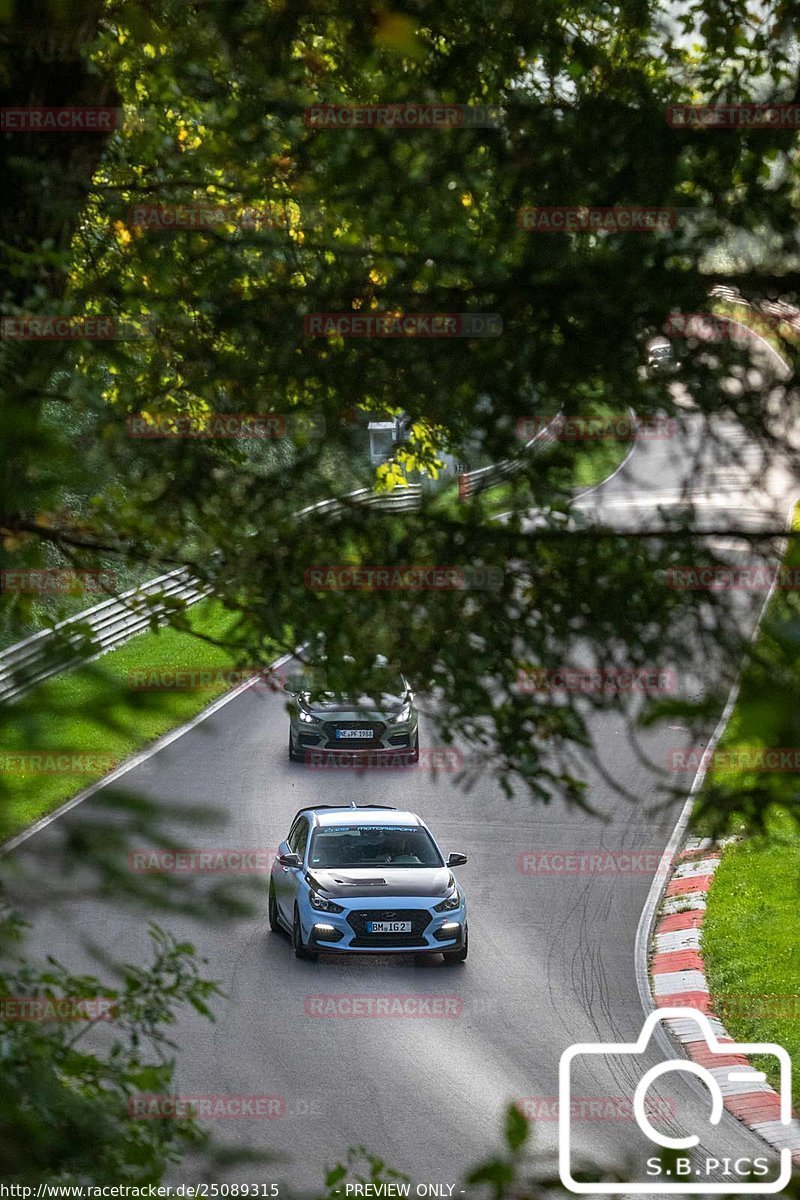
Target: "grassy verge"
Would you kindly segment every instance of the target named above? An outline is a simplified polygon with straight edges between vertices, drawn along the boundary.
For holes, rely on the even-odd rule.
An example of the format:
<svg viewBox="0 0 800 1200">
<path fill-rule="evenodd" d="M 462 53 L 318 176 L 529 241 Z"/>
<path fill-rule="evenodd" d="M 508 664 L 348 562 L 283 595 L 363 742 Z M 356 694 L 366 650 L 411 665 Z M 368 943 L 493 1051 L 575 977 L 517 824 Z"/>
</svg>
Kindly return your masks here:
<svg viewBox="0 0 800 1200">
<path fill-rule="evenodd" d="M 796 775 L 755 775 L 729 766 L 709 771 L 701 797 L 700 817 L 692 822 L 694 833 L 737 832 L 746 838 L 728 847 L 715 874 L 702 929 L 702 948 L 715 1011 L 720 1015 L 732 1036 L 741 1041 L 773 1041 L 785 1047 L 794 1061 L 800 1061 L 800 942 L 796 934 L 800 873 L 800 833 L 792 794 L 796 789 Z M 776 589 L 762 621 L 753 662 L 744 672 L 735 708 L 718 747 L 721 751 L 765 747 L 791 747 L 798 744 L 798 731 L 778 681 L 789 672 L 800 681 L 800 662 L 785 634 L 797 625 L 797 600 L 794 591 Z M 702 812 L 703 794 L 720 785 L 734 798 L 734 805 L 754 787 L 760 787 L 761 827 L 750 837 L 745 836 L 754 827 L 752 810 L 743 800 L 741 811 L 726 810 L 718 821 L 713 811 Z M 800 567 L 800 544 L 791 542 L 784 561 L 786 567 Z M 773 1058 L 758 1064 L 774 1087 L 779 1083 Z M 800 1078 L 795 1071 L 794 1103 L 800 1107 Z M 794 529 L 800 529 L 800 504 L 793 515 Z"/>
<path fill-rule="evenodd" d="M 609 437 L 575 444 L 565 441 L 560 444 L 561 452 L 571 452 L 571 461 L 557 472 L 560 477 L 553 481 L 568 490 L 590 487 L 603 482 L 621 463 L 629 452 L 631 439 Z M 485 519 L 513 509 L 518 511 L 530 507 L 536 502 L 528 481 L 521 476 L 507 480 L 478 494 L 474 501 Z M 449 516 L 457 516 L 463 512 L 462 503 L 459 499 L 457 483 L 442 490 L 436 501 L 436 509 Z M 590 417 L 611 422 L 627 419 L 628 415 L 610 407 L 597 405 L 593 408 Z"/>
<path fill-rule="evenodd" d="M 195 632 L 221 640 L 231 635 L 238 617 L 215 601 L 201 601 L 187 613 L 192 633 L 167 628 L 141 634 L 96 661 L 35 687 L 27 696 L 4 711 L 0 733 L 5 768 L 0 781 L 2 787 L 0 839 L 7 837 L 58 806 L 136 751 L 193 716 L 231 686 L 224 676 L 187 690 L 142 690 L 140 671 L 165 672 L 174 670 L 223 671 L 236 665 L 232 651 L 205 643 Z M 101 764 L 79 773 L 24 771 L 5 756 L 65 750 L 103 757 Z"/>
<path fill-rule="evenodd" d="M 772 318 L 760 313 L 757 309 L 728 301 L 718 300 L 710 308 L 714 314 L 735 320 L 763 338 L 775 352 L 782 356 L 786 355 L 786 343 L 796 346 L 800 340 L 798 332 L 790 323 Z"/>
<path fill-rule="evenodd" d="M 786 1048 L 793 1062 L 800 1062 L 800 944 L 796 931 L 800 869 L 800 836 L 792 825 L 775 818 L 768 834 L 728 847 L 714 877 L 702 930 L 702 949 L 715 1008 L 735 1040 L 776 1042 Z M 775 1088 L 780 1085 L 775 1060 L 767 1056 L 757 1064 Z M 800 1107 L 800 1076 L 794 1071 L 793 1100 L 796 1107 Z"/>
</svg>

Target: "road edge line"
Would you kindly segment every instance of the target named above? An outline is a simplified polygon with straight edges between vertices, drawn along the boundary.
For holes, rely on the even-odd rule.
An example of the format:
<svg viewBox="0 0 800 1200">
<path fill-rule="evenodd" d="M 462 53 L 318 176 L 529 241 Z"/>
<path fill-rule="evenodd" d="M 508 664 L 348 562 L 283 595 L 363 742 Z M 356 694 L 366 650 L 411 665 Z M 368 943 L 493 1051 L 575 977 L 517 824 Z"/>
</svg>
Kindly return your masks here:
<svg viewBox="0 0 800 1200">
<path fill-rule="evenodd" d="M 662 900 L 673 874 L 678 847 L 685 835 L 697 793 L 703 785 L 708 770 L 710 759 L 727 725 L 740 693 L 744 665 L 743 661 L 729 694 L 725 706 L 703 754 L 688 795 L 660 860 L 637 925 L 634 943 L 634 970 L 641 1006 L 646 1017 L 657 1009 L 650 983 L 649 953 Z M 675 1058 L 675 1048 L 681 1044 L 672 1040 L 662 1024 L 658 1022 L 654 1029 L 655 1038 L 666 1058 Z M 758 636 L 762 621 L 776 589 L 779 576 L 775 574 L 748 641 L 748 651 Z M 689 1083 L 705 1096 L 707 1092 L 704 1084 L 695 1075 L 689 1075 Z M 786 519 L 786 532 L 791 528 L 797 501 L 795 496 Z"/>
<path fill-rule="evenodd" d="M 142 750 L 137 752 L 101 779 L 90 785 L 54 810 L 0 845 L 0 860 L 97 792 L 112 784 L 136 767 L 147 761 L 189 732 L 254 685 L 259 677 L 255 675 L 214 701 L 185 723 L 162 735 Z M 296 653 L 287 653 L 268 665 L 269 670 L 278 669 L 295 657 Z"/>
</svg>

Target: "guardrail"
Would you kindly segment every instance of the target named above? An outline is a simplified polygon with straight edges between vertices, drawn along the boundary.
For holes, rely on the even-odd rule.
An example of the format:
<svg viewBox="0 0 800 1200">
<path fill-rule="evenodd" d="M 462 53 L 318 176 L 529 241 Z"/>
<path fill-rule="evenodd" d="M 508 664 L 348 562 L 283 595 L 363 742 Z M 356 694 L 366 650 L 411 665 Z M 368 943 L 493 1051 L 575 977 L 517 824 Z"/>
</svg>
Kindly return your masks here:
<svg viewBox="0 0 800 1200">
<path fill-rule="evenodd" d="M 169 607 L 162 600 L 181 600 L 188 606 L 210 594 L 213 589 L 198 585 L 184 568 L 179 568 L 77 614 L 12 646 L 0 654 L 0 703 L 16 700 L 38 684 L 70 668 L 91 660 L 150 627 L 154 617 L 160 625 L 166 623 Z M 391 493 L 376 493 L 370 488 L 359 489 L 342 498 L 322 501 L 302 509 L 295 515 L 302 517 L 314 512 L 325 515 L 344 513 L 351 503 L 389 511 L 413 510 L 420 506 L 422 487 L 418 484 L 413 484 Z"/>
<path fill-rule="evenodd" d="M 300 510 L 295 516 L 301 517 L 314 512 L 326 515 L 336 515 L 346 512 L 349 507 L 354 504 L 377 508 L 387 511 L 405 511 L 417 509 L 421 502 L 422 488 L 420 484 L 410 484 L 393 492 L 383 493 L 375 493 L 373 489 L 367 488 L 359 489 L 341 498 L 322 501 Z"/>
<path fill-rule="evenodd" d="M 154 617 L 160 624 L 165 623 L 168 608 L 163 599 L 177 599 L 191 605 L 212 590 L 198 586 L 185 569 L 178 569 L 103 602 L 59 623 L 51 629 L 43 630 L 10 647 L 0 655 L 0 702 L 8 702 L 19 698 L 36 685 L 69 668 L 103 653 L 149 627 Z"/>
<path fill-rule="evenodd" d="M 556 429 L 559 417 L 555 416 L 549 423 L 524 445 L 519 455 L 512 459 L 508 459 L 471 472 L 460 473 L 458 477 L 458 493 L 460 499 L 466 499 L 479 492 L 496 485 L 517 472 L 525 465 L 525 456 L 530 453 L 539 454 L 558 440 Z"/>
<path fill-rule="evenodd" d="M 737 288 L 724 285 L 716 285 L 710 289 L 709 296 L 750 309 L 756 312 L 765 314 L 769 317 L 773 317 L 795 329 L 800 329 L 800 308 L 786 301 L 762 299 L 756 305 L 744 298 Z"/>
</svg>

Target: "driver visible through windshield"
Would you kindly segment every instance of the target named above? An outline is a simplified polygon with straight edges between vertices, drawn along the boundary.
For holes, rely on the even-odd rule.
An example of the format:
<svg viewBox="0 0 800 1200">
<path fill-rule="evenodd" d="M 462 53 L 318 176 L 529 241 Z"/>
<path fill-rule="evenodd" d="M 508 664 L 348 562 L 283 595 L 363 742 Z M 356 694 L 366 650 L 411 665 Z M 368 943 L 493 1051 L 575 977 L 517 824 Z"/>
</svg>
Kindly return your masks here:
<svg viewBox="0 0 800 1200">
<path fill-rule="evenodd" d="M 328 868 L 391 866 L 407 868 L 425 867 L 430 868 L 442 867 L 444 863 L 429 833 L 425 829 L 415 826 L 359 826 L 319 827 L 313 834 L 309 862 L 311 867 Z"/>
</svg>

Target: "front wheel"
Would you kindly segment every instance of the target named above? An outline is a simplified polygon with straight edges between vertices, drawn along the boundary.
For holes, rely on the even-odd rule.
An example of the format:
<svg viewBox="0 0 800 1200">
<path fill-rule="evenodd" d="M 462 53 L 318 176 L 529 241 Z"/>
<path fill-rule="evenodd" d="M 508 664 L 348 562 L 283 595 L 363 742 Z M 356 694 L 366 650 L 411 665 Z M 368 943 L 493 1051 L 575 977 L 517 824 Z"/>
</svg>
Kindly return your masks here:
<svg viewBox="0 0 800 1200">
<path fill-rule="evenodd" d="M 298 959 L 309 960 L 316 960 L 318 956 L 317 953 L 311 952 L 305 947 L 302 938 L 302 931 L 299 914 L 299 910 L 295 906 L 294 915 L 292 937 L 292 942 L 295 954 Z"/>
<path fill-rule="evenodd" d="M 417 732 L 415 739 L 414 745 L 409 756 L 409 763 L 419 763 L 420 752 L 419 741 L 419 733 Z"/>
<path fill-rule="evenodd" d="M 268 903 L 268 918 L 270 929 L 274 932 L 279 932 L 280 928 L 275 890 L 274 880 L 270 880 Z"/>
<path fill-rule="evenodd" d="M 468 929 L 465 929 L 464 944 L 463 948 L 455 951 L 443 952 L 444 965 L 448 966 L 462 963 L 467 959 L 468 953 Z"/>
<path fill-rule="evenodd" d="M 295 751 L 292 738 L 291 726 L 289 730 L 288 751 L 289 761 L 296 762 L 301 760 L 303 756 Z"/>
</svg>

